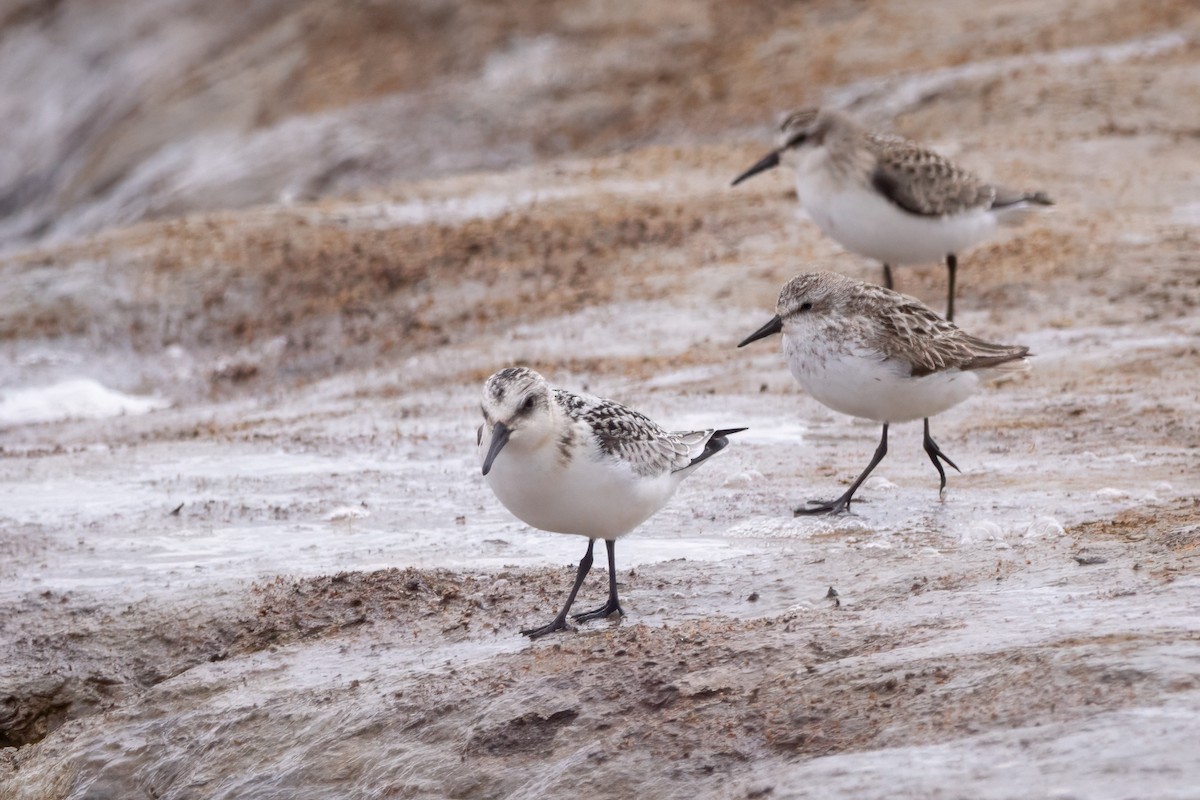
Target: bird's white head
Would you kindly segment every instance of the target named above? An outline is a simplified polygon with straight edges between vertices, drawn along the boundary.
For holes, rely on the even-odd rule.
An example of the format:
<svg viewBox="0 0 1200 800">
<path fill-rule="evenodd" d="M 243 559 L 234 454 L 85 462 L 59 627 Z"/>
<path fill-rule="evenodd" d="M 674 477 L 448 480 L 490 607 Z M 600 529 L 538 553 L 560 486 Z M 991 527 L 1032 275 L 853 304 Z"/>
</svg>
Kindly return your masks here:
<svg viewBox="0 0 1200 800">
<path fill-rule="evenodd" d="M 786 324 L 803 316 L 820 316 L 842 311 L 847 301 L 853 294 L 852 288 L 860 283 L 838 273 L 828 272 L 814 272 L 797 275 L 782 288 L 777 301 L 777 313 Z"/>
<path fill-rule="evenodd" d="M 853 288 L 858 282 L 836 273 L 825 272 L 799 274 L 790 280 L 782 289 L 778 298 L 775 317 L 765 325 L 740 343 L 739 347 L 777 333 L 806 329 L 833 316 L 842 314 L 854 294 Z"/>
<path fill-rule="evenodd" d="M 830 137 L 852 136 L 861 132 L 861 126 L 851 117 L 837 110 L 808 107 L 794 112 L 784 119 L 780 126 L 777 147 L 732 181 L 734 186 L 753 176 L 783 164 L 793 168 L 799 168 L 805 155 L 816 148 L 823 146 Z"/>
<path fill-rule="evenodd" d="M 819 108 L 804 108 L 792 113 L 781 123 L 777 139 L 778 143 L 777 152 L 781 163 L 794 168 L 799 165 L 799 161 L 805 151 L 819 145 L 824 132 L 818 125 L 823 116 Z"/>
<path fill-rule="evenodd" d="M 479 443 L 483 456 L 482 473 L 487 476 L 500 452 L 512 443 L 517 447 L 536 446 L 554 431 L 553 401 L 552 392 L 546 381 L 539 373 L 524 367 L 511 367 L 496 372 L 486 382 L 483 388 L 481 410 L 485 422 L 480 429 Z"/>
</svg>

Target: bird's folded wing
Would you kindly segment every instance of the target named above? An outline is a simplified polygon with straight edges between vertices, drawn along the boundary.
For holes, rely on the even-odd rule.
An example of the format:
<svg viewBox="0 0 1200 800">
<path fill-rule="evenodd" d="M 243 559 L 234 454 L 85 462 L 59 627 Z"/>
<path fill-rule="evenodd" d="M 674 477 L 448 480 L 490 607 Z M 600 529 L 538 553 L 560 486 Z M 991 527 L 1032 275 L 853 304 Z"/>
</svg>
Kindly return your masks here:
<svg viewBox="0 0 1200 800">
<path fill-rule="evenodd" d="M 707 437 L 703 432 L 682 434 L 669 432 L 641 413 L 613 401 L 556 390 L 557 398 L 565 412 L 573 419 L 584 423 L 588 428 L 601 455 L 617 459 L 628 464 L 636 474 L 649 476 L 666 473 L 685 467 L 691 462 L 693 449 L 701 452 Z M 702 440 L 692 441 L 695 436 L 703 436 Z"/>
<path fill-rule="evenodd" d="M 995 197 L 995 188 L 942 156 L 913 142 L 896 138 L 876 135 L 868 137 L 868 145 L 876 157 L 875 167 L 870 177 L 873 187 L 888 200 L 903 210 L 916 215 L 937 217 L 956 214 L 976 208 L 986 209 L 990 207 Z"/>
</svg>

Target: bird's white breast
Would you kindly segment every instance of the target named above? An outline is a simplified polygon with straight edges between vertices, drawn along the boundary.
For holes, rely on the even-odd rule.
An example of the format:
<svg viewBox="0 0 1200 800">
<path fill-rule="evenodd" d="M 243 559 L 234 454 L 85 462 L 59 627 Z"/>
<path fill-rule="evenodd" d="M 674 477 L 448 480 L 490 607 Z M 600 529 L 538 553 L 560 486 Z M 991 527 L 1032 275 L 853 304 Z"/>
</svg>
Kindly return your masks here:
<svg viewBox="0 0 1200 800">
<path fill-rule="evenodd" d="M 857 178 L 832 170 L 821 149 L 808 154 L 797 170 L 796 187 L 800 202 L 814 222 L 825 234 L 853 252 L 894 265 L 937 262 L 948 254 L 961 252 L 990 236 L 998 228 L 998 221 L 991 211 L 978 209 L 941 217 L 921 216 L 904 211 Z"/>
<path fill-rule="evenodd" d="M 909 366 L 899 361 L 884 359 L 881 354 L 851 342 L 833 346 L 809 336 L 784 333 L 783 350 L 790 370 L 798 383 L 818 401 L 839 412 L 880 422 L 899 423 L 933 416 L 954 406 L 971 396 L 979 386 L 979 378 L 971 372 L 951 370 L 920 377 L 911 377 Z"/>
<path fill-rule="evenodd" d="M 588 431 L 585 437 L 581 432 L 579 443 L 572 449 L 570 461 L 564 460 L 555 439 L 547 439 L 535 446 L 527 446 L 515 436 L 498 456 L 485 479 L 503 505 L 516 516 L 531 526 L 553 532 L 576 534 L 593 538 L 614 539 L 631 531 L 662 507 L 674 492 L 679 480 L 670 472 L 652 476 L 639 476 L 625 464 L 612 458 L 596 458 Z M 489 437 L 485 434 L 481 452 L 486 452 Z"/>
</svg>

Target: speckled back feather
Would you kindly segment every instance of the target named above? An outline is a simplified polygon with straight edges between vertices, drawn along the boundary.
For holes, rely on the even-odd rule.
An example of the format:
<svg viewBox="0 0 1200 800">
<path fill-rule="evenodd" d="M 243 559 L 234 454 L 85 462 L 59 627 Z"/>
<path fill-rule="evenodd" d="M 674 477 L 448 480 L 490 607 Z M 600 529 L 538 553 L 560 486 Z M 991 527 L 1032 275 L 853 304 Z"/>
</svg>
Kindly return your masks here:
<svg viewBox="0 0 1200 800">
<path fill-rule="evenodd" d="M 911 213 L 926 216 L 941 216 L 960 213 L 973 209 L 989 209 L 996 199 L 997 188 L 983 181 L 976 175 L 937 153 L 911 141 L 896 137 L 872 133 L 865 137 L 866 144 L 876 158 L 876 165 L 871 177 L 872 185 L 893 203 Z"/>
<path fill-rule="evenodd" d="M 668 431 L 644 415 L 616 402 L 560 389 L 553 389 L 554 398 L 560 408 L 571 420 L 584 423 L 591 431 L 599 452 L 604 455 L 624 461 L 639 475 L 647 476 L 679 471 L 688 467 L 704 453 L 705 445 L 714 434 L 714 430 L 700 431 Z"/>
<path fill-rule="evenodd" d="M 1029 347 L 991 343 L 966 333 L 954 324 L 942 318 L 916 299 L 875 285 L 856 282 L 860 287 L 854 304 L 875 324 L 869 326 L 868 344 L 890 358 L 910 363 L 914 378 L 951 369 L 970 370 L 1002 368 L 1010 363 L 1012 368 L 1023 368 L 1025 363 L 1020 363 L 1029 353 Z"/>
</svg>

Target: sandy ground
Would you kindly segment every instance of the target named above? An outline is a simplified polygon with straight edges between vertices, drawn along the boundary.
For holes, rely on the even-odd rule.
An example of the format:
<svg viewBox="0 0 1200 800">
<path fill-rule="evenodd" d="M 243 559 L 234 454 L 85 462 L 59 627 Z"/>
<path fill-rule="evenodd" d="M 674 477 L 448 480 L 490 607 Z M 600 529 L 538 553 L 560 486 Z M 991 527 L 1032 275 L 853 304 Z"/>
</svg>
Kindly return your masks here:
<svg viewBox="0 0 1200 800">
<path fill-rule="evenodd" d="M 438 68 L 464 82 L 441 100 L 414 66 L 410 85 L 368 82 L 374 93 L 421 92 L 432 120 L 453 100 L 509 80 L 538 100 L 500 127 L 483 105 L 471 135 L 526 142 L 498 170 L 395 173 L 414 179 L 303 202 L 171 194 L 193 214 L 143 208 L 139 224 L 112 228 L 121 180 L 74 209 L 100 232 L 13 249 L 0 256 L 0 380 L 28 388 L 85 376 L 123 393 L 170 401 L 154 413 L 0 427 L 0 799 L 38 798 L 963 797 L 1195 797 L 1200 781 L 1200 316 L 1200 25 L 1188 3 L 1091 3 L 960 9 L 958 5 L 819 3 L 740 16 L 640 3 L 616 15 L 518 16 L 521 37 L 476 19 L 490 72 L 466 44 Z M 960 467 L 941 502 L 915 426 L 900 426 L 852 516 L 793 519 L 800 501 L 838 494 L 870 458 L 878 430 L 825 410 L 795 387 L 773 343 L 738 351 L 733 345 L 771 316 L 777 289 L 794 273 L 820 267 L 875 280 L 879 267 L 837 249 L 804 217 L 782 172 L 730 189 L 727 182 L 764 152 L 776 113 L 812 99 L 836 100 L 1010 184 L 1043 187 L 1059 201 L 1052 212 L 961 257 L 959 323 L 977 335 L 1029 345 L 1037 355 L 1031 375 L 993 387 L 934 421 L 937 440 Z M 748 425 L 750 429 L 684 484 L 670 506 L 617 546 L 626 617 L 530 643 L 516 631 L 554 615 L 585 542 L 530 530 L 511 519 L 482 483 L 473 449 L 480 382 L 498 367 L 519 361 L 563 384 L 626 401 L 672 427 Z M 941 308 L 945 269 L 935 265 L 898 271 L 899 288 Z M 276 115 L 332 113 L 302 80 Z M 563 138 L 535 138 L 536 112 L 550 109 Z M 603 569 L 588 578 L 581 608 L 604 597 Z M 528 64 L 562 63 L 550 86 Z"/>
</svg>

